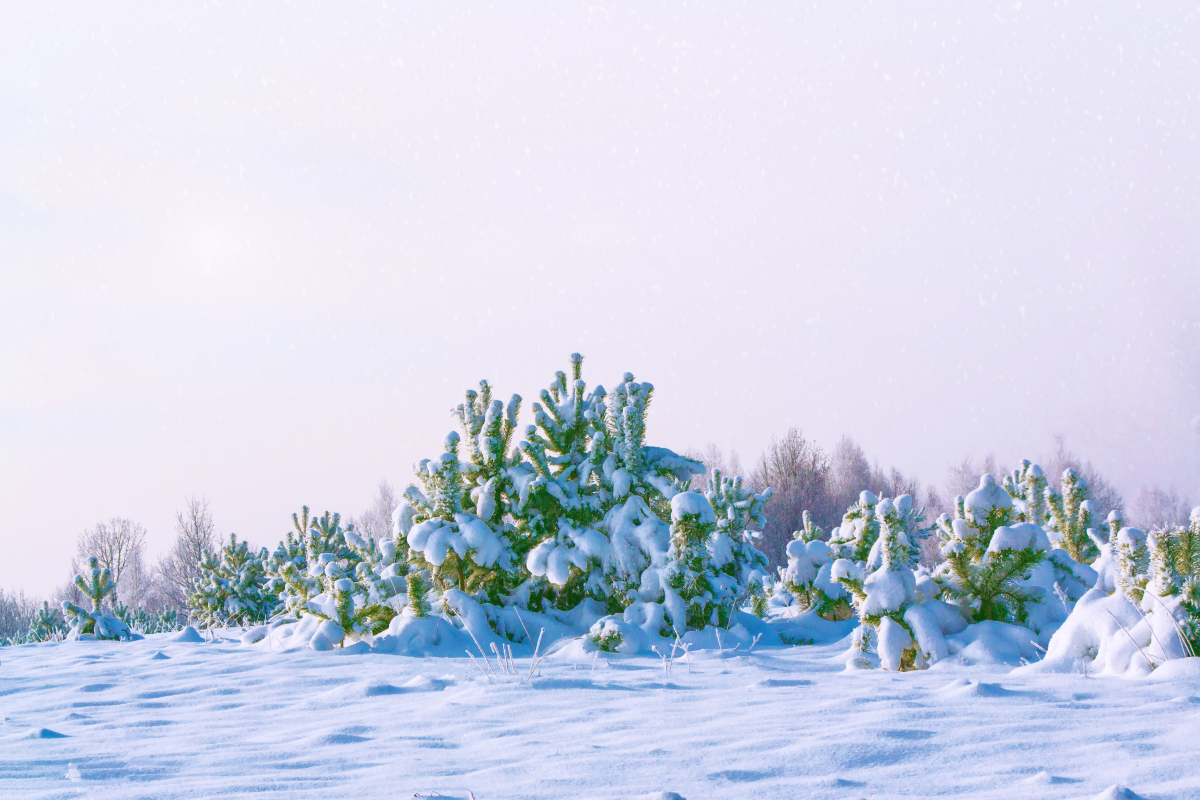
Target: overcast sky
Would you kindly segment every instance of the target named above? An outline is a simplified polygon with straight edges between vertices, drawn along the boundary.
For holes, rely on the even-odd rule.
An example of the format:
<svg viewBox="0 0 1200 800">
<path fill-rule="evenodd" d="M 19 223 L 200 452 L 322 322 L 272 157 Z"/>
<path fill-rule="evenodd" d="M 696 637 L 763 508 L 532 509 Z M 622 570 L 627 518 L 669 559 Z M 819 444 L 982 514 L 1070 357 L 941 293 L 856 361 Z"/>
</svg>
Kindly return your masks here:
<svg viewBox="0 0 1200 800">
<path fill-rule="evenodd" d="M 43 593 L 65 579 L 78 532 L 113 515 L 147 525 L 151 558 L 170 544 L 175 513 L 189 493 L 209 496 L 219 529 L 274 546 L 300 506 L 360 513 L 382 477 L 406 486 L 414 460 L 437 455 L 462 391 L 483 377 L 530 400 L 580 350 L 589 382 L 613 386 L 625 370 L 656 385 L 648 442 L 682 450 L 714 442 L 750 457 L 791 425 L 828 447 L 849 433 L 878 461 L 942 484 L 949 463 L 991 452 L 1006 462 L 1050 452 L 1055 432 L 1131 496 L 1141 484 L 1174 487 L 1200 501 L 1200 131 L 1200 19 L 1185 3 L 828 4 L 592 5 L 255 4 L 251 7 L 46 3 L 7 9 L 0 30 L 0 500 L 0 587 Z"/>
</svg>

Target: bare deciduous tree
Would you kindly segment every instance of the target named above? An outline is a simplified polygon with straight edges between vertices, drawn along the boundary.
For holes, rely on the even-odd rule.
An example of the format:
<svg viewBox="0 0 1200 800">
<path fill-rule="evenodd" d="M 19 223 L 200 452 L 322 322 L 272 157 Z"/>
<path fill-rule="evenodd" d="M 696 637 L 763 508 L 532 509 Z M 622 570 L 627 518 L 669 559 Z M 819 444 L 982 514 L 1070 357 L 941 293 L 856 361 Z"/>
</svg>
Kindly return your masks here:
<svg viewBox="0 0 1200 800">
<path fill-rule="evenodd" d="M 0 587 L 0 638 L 10 638 L 28 628 L 30 621 L 39 605 L 39 601 L 26 595 L 24 591 L 16 592 L 6 592 Z"/>
<path fill-rule="evenodd" d="M 177 513 L 176 538 L 173 547 L 160 561 L 157 570 L 165 603 L 177 609 L 186 609 L 187 597 L 192 590 L 193 580 L 200 575 L 199 563 L 217 547 L 217 535 L 207 499 L 192 496 L 186 499 L 185 509 Z"/>
<path fill-rule="evenodd" d="M 786 563 L 785 549 L 794 531 L 802 527 L 802 512 L 807 509 L 819 523 L 831 519 L 834 513 L 834 501 L 831 495 L 829 481 L 831 467 L 829 456 L 816 444 L 806 439 L 798 429 L 791 428 L 783 438 L 774 438 L 760 457 L 750 477 L 750 483 L 759 491 L 768 486 L 773 488 L 774 494 L 767 508 L 767 522 L 760 548 L 774 564 Z"/>
<path fill-rule="evenodd" d="M 1073 469 L 1084 478 L 1090 490 L 1091 498 L 1099 518 L 1103 520 L 1111 510 L 1124 511 L 1124 502 L 1121 493 L 1103 477 L 1090 461 L 1085 462 L 1078 456 L 1066 448 L 1064 438 L 1059 434 L 1055 438 L 1055 453 L 1046 461 L 1050 465 L 1042 464 L 1049 484 L 1057 490 L 1061 490 L 1061 475 L 1068 468 Z"/>
<path fill-rule="evenodd" d="M 390 538 L 392 531 L 392 514 L 399 505 L 393 488 L 387 480 L 381 480 L 372 506 L 355 520 L 352 521 L 357 532 L 361 535 L 366 535 L 377 540 Z"/>
<path fill-rule="evenodd" d="M 736 451 L 731 450 L 727 457 L 715 443 L 710 443 L 700 451 L 688 450 L 685 455 L 704 464 L 706 468 L 704 474 L 692 476 L 690 487 L 693 491 L 703 492 L 707 490 L 710 477 L 713 470 L 719 470 L 724 476 L 735 477 L 742 474 L 742 467 L 739 455 Z"/>
<path fill-rule="evenodd" d="M 82 532 L 77 542 L 76 558 L 72 562 L 72 574 L 77 574 L 90 557 L 96 557 L 101 569 L 109 569 L 117 586 L 116 600 L 131 606 L 141 604 L 149 582 L 143 565 L 146 531 L 140 524 L 124 518 L 114 518 L 105 523 L 99 523 L 92 529 Z"/>
<path fill-rule="evenodd" d="M 1190 514 L 1188 498 L 1181 498 L 1173 487 L 1168 492 L 1158 488 L 1149 488 L 1142 486 L 1133 505 L 1133 517 L 1128 523 L 1145 529 L 1164 528 L 1175 526 L 1187 526 Z"/>
</svg>

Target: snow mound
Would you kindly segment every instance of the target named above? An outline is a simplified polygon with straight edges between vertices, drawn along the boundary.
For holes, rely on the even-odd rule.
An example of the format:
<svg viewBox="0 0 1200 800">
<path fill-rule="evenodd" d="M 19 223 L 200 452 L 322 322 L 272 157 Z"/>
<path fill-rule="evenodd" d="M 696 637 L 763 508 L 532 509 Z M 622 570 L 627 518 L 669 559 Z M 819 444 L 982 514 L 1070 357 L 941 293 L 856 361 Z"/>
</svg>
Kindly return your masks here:
<svg viewBox="0 0 1200 800">
<path fill-rule="evenodd" d="M 1165 612 L 1160 613 L 1156 606 L 1166 607 L 1163 600 L 1147 593 L 1141 609 L 1120 591 L 1108 596 L 1102 589 L 1092 589 L 1080 599 L 1072 613 L 1051 639 L 1044 660 L 1025 668 L 1031 671 L 1067 673 L 1078 672 L 1085 667 L 1089 673 L 1138 677 L 1156 672 L 1155 665 L 1170 669 L 1167 675 L 1197 675 L 1196 667 L 1189 665 L 1177 667 L 1171 665 L 1176 662 L 1188 662 L 1176 628 Z"/>
<path fill-rule="evenodd" d="M 994 621 L 984 621 L 967 626 L 961 633 L 946 636 L 950 656 L 956 656 L 959 663 L 966 665 L 1016 665 L 1037 659 L 1040 654 L 1037 648 L 1037 638 L 1034 632 L 1022 626 Z"/>
<path fill-rule="evenodd" d="M 46 728 L 32 729 L 21 738 L 28 739 L 53 739 L 68 738 L 68 735 Z"/>
<path fill-rule="evenodd" d="M 1126 787 L 1114 784 L 1107 789 L 1091 798 L 1091 800 L 1145 800 L 1142 797 Z"/>
<path fill-rule="evenodd" d="M 187 626 L 169 641 L 184 643 L 203 643 L 204 639 L 193 626 Z"/>
<path fill-rule="evenodd" d="M 942 689 L 942 693 L 949 696 L 968 697 L 1000 697 L 1011 696 L 1014 692 L 994 683 L 988 683 L 972 680 L 961 679 L 952 682 Z"/>
<path fill-rule="evenodd" d="M 157 651 L 149 657 L 149 660 L 166 660 L 171 657 L 160 651 Z"/>
<path fill-rule="evenodd" d="M 1172 659 L 1159 666 L 1147 679 L 1156 681 L 1191 681 L 1200 689 L 1200 656 L 1179 659 Z"/>
</svg>

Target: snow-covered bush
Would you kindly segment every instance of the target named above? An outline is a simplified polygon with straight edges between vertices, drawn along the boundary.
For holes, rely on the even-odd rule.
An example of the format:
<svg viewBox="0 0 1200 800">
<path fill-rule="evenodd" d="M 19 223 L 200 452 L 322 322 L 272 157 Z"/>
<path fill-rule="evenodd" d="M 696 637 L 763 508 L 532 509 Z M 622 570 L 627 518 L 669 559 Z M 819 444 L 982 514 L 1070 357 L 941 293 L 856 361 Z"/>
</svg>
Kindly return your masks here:
<svg viewBox="0 0 1200 800">
<path fill-rule="evenodd" d="M 1080 599 L 1068 619 L 1051 638 L 1045 660 L 1037 665 L 1038 670 L 1076 671 L 1081 663 L 1087 671 L 1110 674 L 1146 674 L 1167 660 L 1196 655 L 1200 640 L 1200 507 L 1192 511 L 1189 527 L 1167 527 L 1145 533 L 1139 529 L 1121 527 L 1120 516 L 1109 515 L 1110 541 L 1096 545 L 1101 554 L 1095 565 L 1101 569 L 1097 585 Z"/>
<path fill-rule="evenodd" d="M 877 653 L 880 666 L 890 670 L 921 669 L 945 657 L 948 651 L 943 634 L 962 629 L 962 621 L 946 604 L 936 599 L 937 585 L 923 572 L 915 572 L 919 551 L 916 541 L 924 532 L 920 525 L 922 514 L 913 508 L 911 496 L 878 499 L 862 496 L 851 520 L 860 533 L 869 529 L 879 532 L 864 562 L 840 557 L 832 566 L 831 577 L 849 592 L 860 623 L 853 636 L 859 663 L 867 663 L 867 654 Z M 855 536 L 844 552 L 850 556 L 860 552 L 861 537 Z M 874 511 L 874 520 L 867 521 L 861 512 L 868 507 Z"/>
<path fill-rule="evenodd" d="M 1096 572 L 1072 559 L 1064 550 L 1054 548 L 1044 529 L 1033 522 L 1016 522 L 1017 518 L 1034 519 L 1039 513 L 1031 503 L 1042 479 L 1036 464 L 1024 468 L 1024 480 L 1007 482 L 1010 488 L 1025 489 L 1026 494 L 1015 499 L 988 474 L 982 475 L 979 486 L 965 498 L 956 499 L 955 519 L 943 515 L 936 524 L 943 543 L 941 552 L 945 560 L 933 574 L 942 591 L 942 597 L 955 603 L 971 622 L 992 621 L 1017 623 L 1029 628 L 1046 639 L 1066 617 L 1072 603 L 1080 598 L 1096 581 Z"/>
<path fill-rule="evenodd" d="M 832 579 L 833 552 L 830 545 L 823 541 L 824 533 L 812 520 L 811 515 L 806 511 L 802 513 L 803 529 L 795 532 L 786 549 L 788 560 L 786 567 L 779 568 L 779 581 L 774 585 L 770 603 L 773 607 L 784 608 L 793 614 L 812 609 L 821 617 L 828 620 L 843 620 L 853 616 L 850 595 L 842 585 Z"/>
<path fill-rule="evenodd" d="M 444 453 L 436 461 L 425 459 L 415 469 L 424 491 L 411 484 L 405 491 L 405 498 L 412 511 L 404 519 L 412 524 L 406 535 L 409 562 L 417 568 L 427 570 L 440 590 L 454 588 L 471 593 L 481 592 L 495 602 L 516 583 L 514 572 L 515 561 L 508 537 L 504 535 L 503 505 L 496 506 L 504 487 L 495 478 L 476 484 L 469 479 L 481 466 L 471 463 L 465 471 L 459 457 L 460 436 L 453 432 L 446 437 Z M 471 446 L 472 458 L 503 457 L 502 453 Z M 488 515 L 486 520 L 472 511 Z"/>
<path fill-rule="evenodd" d="M 90 611 L 67 601 L 62 602 L 63 613 L 72 627 L 66 636 L 70 639 L 130 640 L 133 636 L 128 626 L 118 618 L 105 612 L 102 607 L 104 599 L 115 596 L 116 586 L 108 569 L 100 569 L 97 558 L 91 556 L 88 561 L 89 569 L 87 576 L 75 575 L 74 584 L 92 603 Z"/>
<path fill-rule="evenodd" d="M 67 632 L 65 622 L 59 609 L 50 607 L 48 601 L 43 601 L 41 608 L 37 610 L 31 620 L 26 640 L 40 642 L 59 638 Z"/>
<path fill-rule="evenodd" d="M 244 625 L 265 621 L 274 610 L 276 599 L 268 592 L 266 570 L 268 554 L 265 548 L 256 553 L 251 550 L 246 542 L 238 540 L 236 534 L 231 534 L 229 543 L 218 552 L 209 553 L 201 562 L 200 571 L 188 600 L 190 612 L 205 626 L 228 625 Z"/>
</svg>

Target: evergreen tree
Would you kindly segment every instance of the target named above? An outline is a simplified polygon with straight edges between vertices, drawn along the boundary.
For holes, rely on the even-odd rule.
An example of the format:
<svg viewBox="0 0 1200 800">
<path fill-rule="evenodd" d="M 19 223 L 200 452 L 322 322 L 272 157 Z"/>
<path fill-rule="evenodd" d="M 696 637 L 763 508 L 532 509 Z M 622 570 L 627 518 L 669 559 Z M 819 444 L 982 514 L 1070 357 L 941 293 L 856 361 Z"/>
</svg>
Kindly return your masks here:
<svg viewBox="0 0 1200 800">
<path fill-rule="evenodd" d="M 910 523 L 909 508 L 899 508 L 889 499 L 885 498 L 874 503 L 876 528 L 879 532 L 877 553 L 879 566 L 867 575 L 860 563 L 843 558 L 834 563 L 831 575 L 851 593 L 860 622 L 855 637 L 860 652 L 877 651 L 882 668 L 894 670 L 907 670 L 924 666 L 921 652 L 905 617 L 905 611 L 916 602 L 916 578 L 913 572 L 913 545 L 906 532 Z"/>
<path fill-rule="evenodd" d="M 786 551 L 788 558 L 787 566 L 779 569 L 780 580 L 776 587 L 776 598 L 781 604 L 794 607 L 801 611 L 811 609 L 826 620 L 846 620 L 854 614 L 848 591 L 831 578 L 833 559 L 831 546 L 823 541 L 824 531 L 814 523 L 810 514 L 806 510 L 802 515 L 803 529 L 793 532 L 793 540 L 789 542 Z"/>
<path fill-rule="evenodd" d="M 1048 483 L 1040 466 L 1026 459 L 1021 461 L 1021 467 L 1005 478 L 1003 486 L 1013 500 L 1014 507 L 1013 514 L 1013 521 L 1032 523 L 1045 527 L 1049 518 L 1049 508 L 1047 500 Z"/>
<path fill-rule="evenodd" d="M 41 608 L 36 611 L 31 621 L 26 637 L 27 641 L 40 642 L 58 638 L 66 632 L 64 621 L 59 609 L 50 607 L 48 601 L 43 601 Z"/>
<path fill-rule="evenodd" d="M 229 543 L 219 551 L 206 554 L 200 565 L 200 571 L 188 600 L 189 608 L 202 624 L 209 627 L 223 625 L 244 625 L 265 621 L 272 613 L 277 601 L 269 591 L 267 575 L 268 554 L 265 548 L 256 553 L 251 550 L 246 542 L 237 540 L 236 534 L 231 534 Z"/>
<path fill-rule="evenodd" d="M 1055 545 L 1065 550 L 1072 559 L 1079 563 L 1090 564 L 1100 555 L 1099 547 L 1089 534 L 1089 530 L 1104 527 L 1096 518 L 1087 482 L 1073 469 L 1068 468 L 1062 473 L 1061 493 L 1047 487 L 1045 494 L 1049 508 L 1049 522 L 1047 532 Z"/>
<path fill-rule="evenodd" d="M 89 557 L 89 570 L 87 576 L 75 575 L 74 586 L 92 602 L 90 611 L 67 601 L 62 602 L 62 609 L 65 617 L 69 615 L 72 626 L 69 636 L 76 638 L 88 637 L 97 639 L 118 640 L 127 640 L 133 637 L 127 625 L 114 616 L 105 613 L 102 608 L 102 604 L 105 599 L 115 596 L 116 584 L 113 580 L 110 571 L 99 567 L 97 558 Z"/>
<path fill-rule="evenodd" d="M 733 597 L 723 582 L 718 582 L 709 544 L 716 531 L 717 520 L 711 504 L 702 494 L 686 492 L 677 494 L 672 499 L 671 545 L 668 556 L 671 562 L 666 571 L 666 583 L 672 593 L 667 596 L 666 607 L 676 633 L 681 634 L 688 629 L 701 630 L 707 626 L 726 627 L 733 608 Z"/>
</svg>

